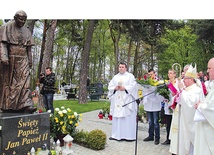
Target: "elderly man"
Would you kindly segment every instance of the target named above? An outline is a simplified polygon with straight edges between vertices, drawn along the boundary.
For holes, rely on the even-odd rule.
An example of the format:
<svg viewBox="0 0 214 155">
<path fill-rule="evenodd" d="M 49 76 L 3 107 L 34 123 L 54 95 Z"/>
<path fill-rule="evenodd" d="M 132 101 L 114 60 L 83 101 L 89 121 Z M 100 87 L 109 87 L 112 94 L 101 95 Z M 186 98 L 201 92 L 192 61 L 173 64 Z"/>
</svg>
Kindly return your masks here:
<svg viewBox="0 0 214 155">
<path fill-rule="evenodd" d="M 213 58 L 209 60 L 207 68 L 207 72 L 209 75 L 210 81 L 208 85 L 208 93 L 205 99 L 203 100 L 202 100 L 195 105 L 195 107 L 200 114 L 202 114 L 202 115 L 204 119 L 198 120 L 196 120 L 196 126 L 194 148 L 194 155 L 203 155 L 201 154 L 208 155 L 213 155 L 214 153 L 214 147 L 213 143 L 214 135 L 214 118 L 213 120 L 214 114 L 214 58 Z"/>
<path fill-rule="evenodd" d="M 191 64 L 187 71 L 183 80 L 185 86 L 186 86 L 182 92 L 180 98 L 181 110 L 180 115 L 179 134 L 179 150 L 178 154 L 181 155 L 193 155 L 194 142 L 195 130 L 195 123 L 193 119 L 194 117 L 195 111 L 194 106 L 198 101 L 203 100 L 204 96 L 203 92 L 200 86 L 201 86 L 201 84 L 196 82 L 197 74 L 196 67 L 196 65 L 194 69 Z"/>
<path fill-rule="evenodd" d="M 14 17 L 14 20 L 3 25 L 0 30 L 0 55 L 2 66 L 3 76 L 1 79 L 2 85 L 0 97 L 0 109 L 4 111 L 16 111 L 28 113 L 32 113 L 37 110 L 33 105 L 32 96 L 30 88 L 30 69 L 32 65 L 32 61 L 31 48 L 34 44 L 31 33 L 24 25 L 27 19 L 27 15 L 23 10 L 17 11 Z"/>
</svg>

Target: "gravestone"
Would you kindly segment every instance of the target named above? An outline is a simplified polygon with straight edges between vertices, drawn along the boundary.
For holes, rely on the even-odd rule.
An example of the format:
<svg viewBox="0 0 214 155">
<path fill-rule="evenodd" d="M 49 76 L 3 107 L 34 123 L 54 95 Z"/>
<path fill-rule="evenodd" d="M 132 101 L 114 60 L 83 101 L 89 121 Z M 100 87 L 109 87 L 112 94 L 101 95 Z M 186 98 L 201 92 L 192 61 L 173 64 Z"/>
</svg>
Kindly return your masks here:
<svg viewBox="0 0 214 155">
<path fill-rule="evenodd" d="M 50 113 L 45 112 L 45 113 L 28 114 L 14 113 L 0 113 L 0 154 L 3 155 L 10 155 L 15 151 L 17 155 L 24 155 L 34 147 L 35 149 L 40 148 L 43 144 L 47 144 L 48 148 L 50 145 Z"/>
</svg>

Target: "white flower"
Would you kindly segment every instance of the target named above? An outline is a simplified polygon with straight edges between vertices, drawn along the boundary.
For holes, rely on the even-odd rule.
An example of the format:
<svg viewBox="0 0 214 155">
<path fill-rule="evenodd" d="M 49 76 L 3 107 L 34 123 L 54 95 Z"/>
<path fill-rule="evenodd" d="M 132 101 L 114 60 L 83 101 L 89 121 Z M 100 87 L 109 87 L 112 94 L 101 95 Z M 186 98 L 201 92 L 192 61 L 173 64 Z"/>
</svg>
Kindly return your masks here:
<svg viewBox="0 0 214 155">
<path fill-rule="evenodd" d="M 158 84 L 164 84 L 164 80 L 160 80 L 159 79 Z"/>
<path fill-rule="evenodd" d="M 77 117 L 78 113 L 77 115 L 77 112 L 74 112 L 74 116 Z"/>
<path fill-rule="evenodd" d="M 51 113 L 51 110 L 46 111 L 49 113 Z"/>
<path fill-rule="evenodd" d="M 67 111 L 72 110 L 69 108 L 67 108 Z"/>
<path fill-rule="evenodd" d="M 66 113 L 67 113 L 67 109 L 66 111 L 65 109 L 61 112 Z"/>
<path fill-rule="evenodd" d="M 2 126 L 0 126 L 0 130 L 2 130 Z"/>
<path fill-rule="evenodd" d="M 64 105 L 63 107 L 62 105 L 61 109 L 65 109 Z"/>
<path fill-rule="evenodd" d="M 60 109 L 59 108 L 55 108 L 55 111 L 59 111 Z"/>
<path fill-rule="evenodd" d="M 62 111 L 58 111 L 58 114 L 62 114 Z"/>
</svg>

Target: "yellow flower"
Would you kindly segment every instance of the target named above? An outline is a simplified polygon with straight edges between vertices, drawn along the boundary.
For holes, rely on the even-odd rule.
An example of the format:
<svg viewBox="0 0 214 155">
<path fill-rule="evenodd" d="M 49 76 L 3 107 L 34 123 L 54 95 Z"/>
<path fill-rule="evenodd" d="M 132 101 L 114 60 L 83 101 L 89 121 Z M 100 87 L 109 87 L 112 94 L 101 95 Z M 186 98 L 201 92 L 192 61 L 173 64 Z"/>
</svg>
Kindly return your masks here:
<svg viewBox="0 0 214 155">
<path fill-rule="evenodd" d="M 55 117 L 55 122 L 58 123 L 59 121 L 57 117 Z"/>
<path fill-rule="evenodd" d="M 80 118 L 79 121 L 82 122 L 82 118 Z"/>
<path fill-rule="evenodd" d="M 66 125 L 62 126 L 62 131 L 66 131 L 66 126 L 64 126 Z"/>
<path fill-rule="evenodd" d="M 71 134 L 71 135 L 75 132 L 77 125 L 78 127 L 78 122 L 82 121 L 83 120 L 79 117 L 83 115 L 82 114 L 80 115 L 76 112 L 71 112 L 73 111 L 69 108 L 62 107 L 60 108 L 55 108 L 55 113 L 51 115 L 50 114 L 51 128 L 51 135 L 55 136 L 54 137 L 59 134 Z"/>
</svg>

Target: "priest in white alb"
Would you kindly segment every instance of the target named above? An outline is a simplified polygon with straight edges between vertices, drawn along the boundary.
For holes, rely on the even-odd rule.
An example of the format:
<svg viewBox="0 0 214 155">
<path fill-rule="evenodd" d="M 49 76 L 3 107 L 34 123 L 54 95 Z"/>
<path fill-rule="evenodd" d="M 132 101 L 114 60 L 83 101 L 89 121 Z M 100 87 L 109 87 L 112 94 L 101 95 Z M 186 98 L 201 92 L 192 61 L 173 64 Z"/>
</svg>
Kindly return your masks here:
<svg viewBox="0 0 214 155">
<path fill-rule="evenodd" d="M 138 98 L 138 89 L 136 80 L 133 74 L 127 72 L 127 65 L 124 63 L 120 63 L 119 66 L 119 73 L 115 75 L 108 85 L 108 89 L 109 91 L 108 96 L 111 103 L 110 108 L 110 113 L 113 117 L 112 122 L 112 134 L 110 138 L 108 139 L 113 140 L 129 140 L 131 141 L 136 139 L 136 126 L 137 106 L 138 106 L 135 100 Z M 126 104 L 130 102 L 132 103 L 128 104 Z"/>
<path fill-rule="evenodd" d="M 208 93 L 205 99 L 203 100 L 202 100 L 195 105 L 196 110 L 196 114 L 194 120 L 196 121 L 196 125 L 195 127 L 196 129 L 195 134 L 194 151 L 194 155 L 214 155 L 214 146 L 213 142 L 214 138 L 214 58 L 213 58 L 209 60 L 207 68 L 207 72 L 210 80 L 207 89 Z"/>
</svg>

